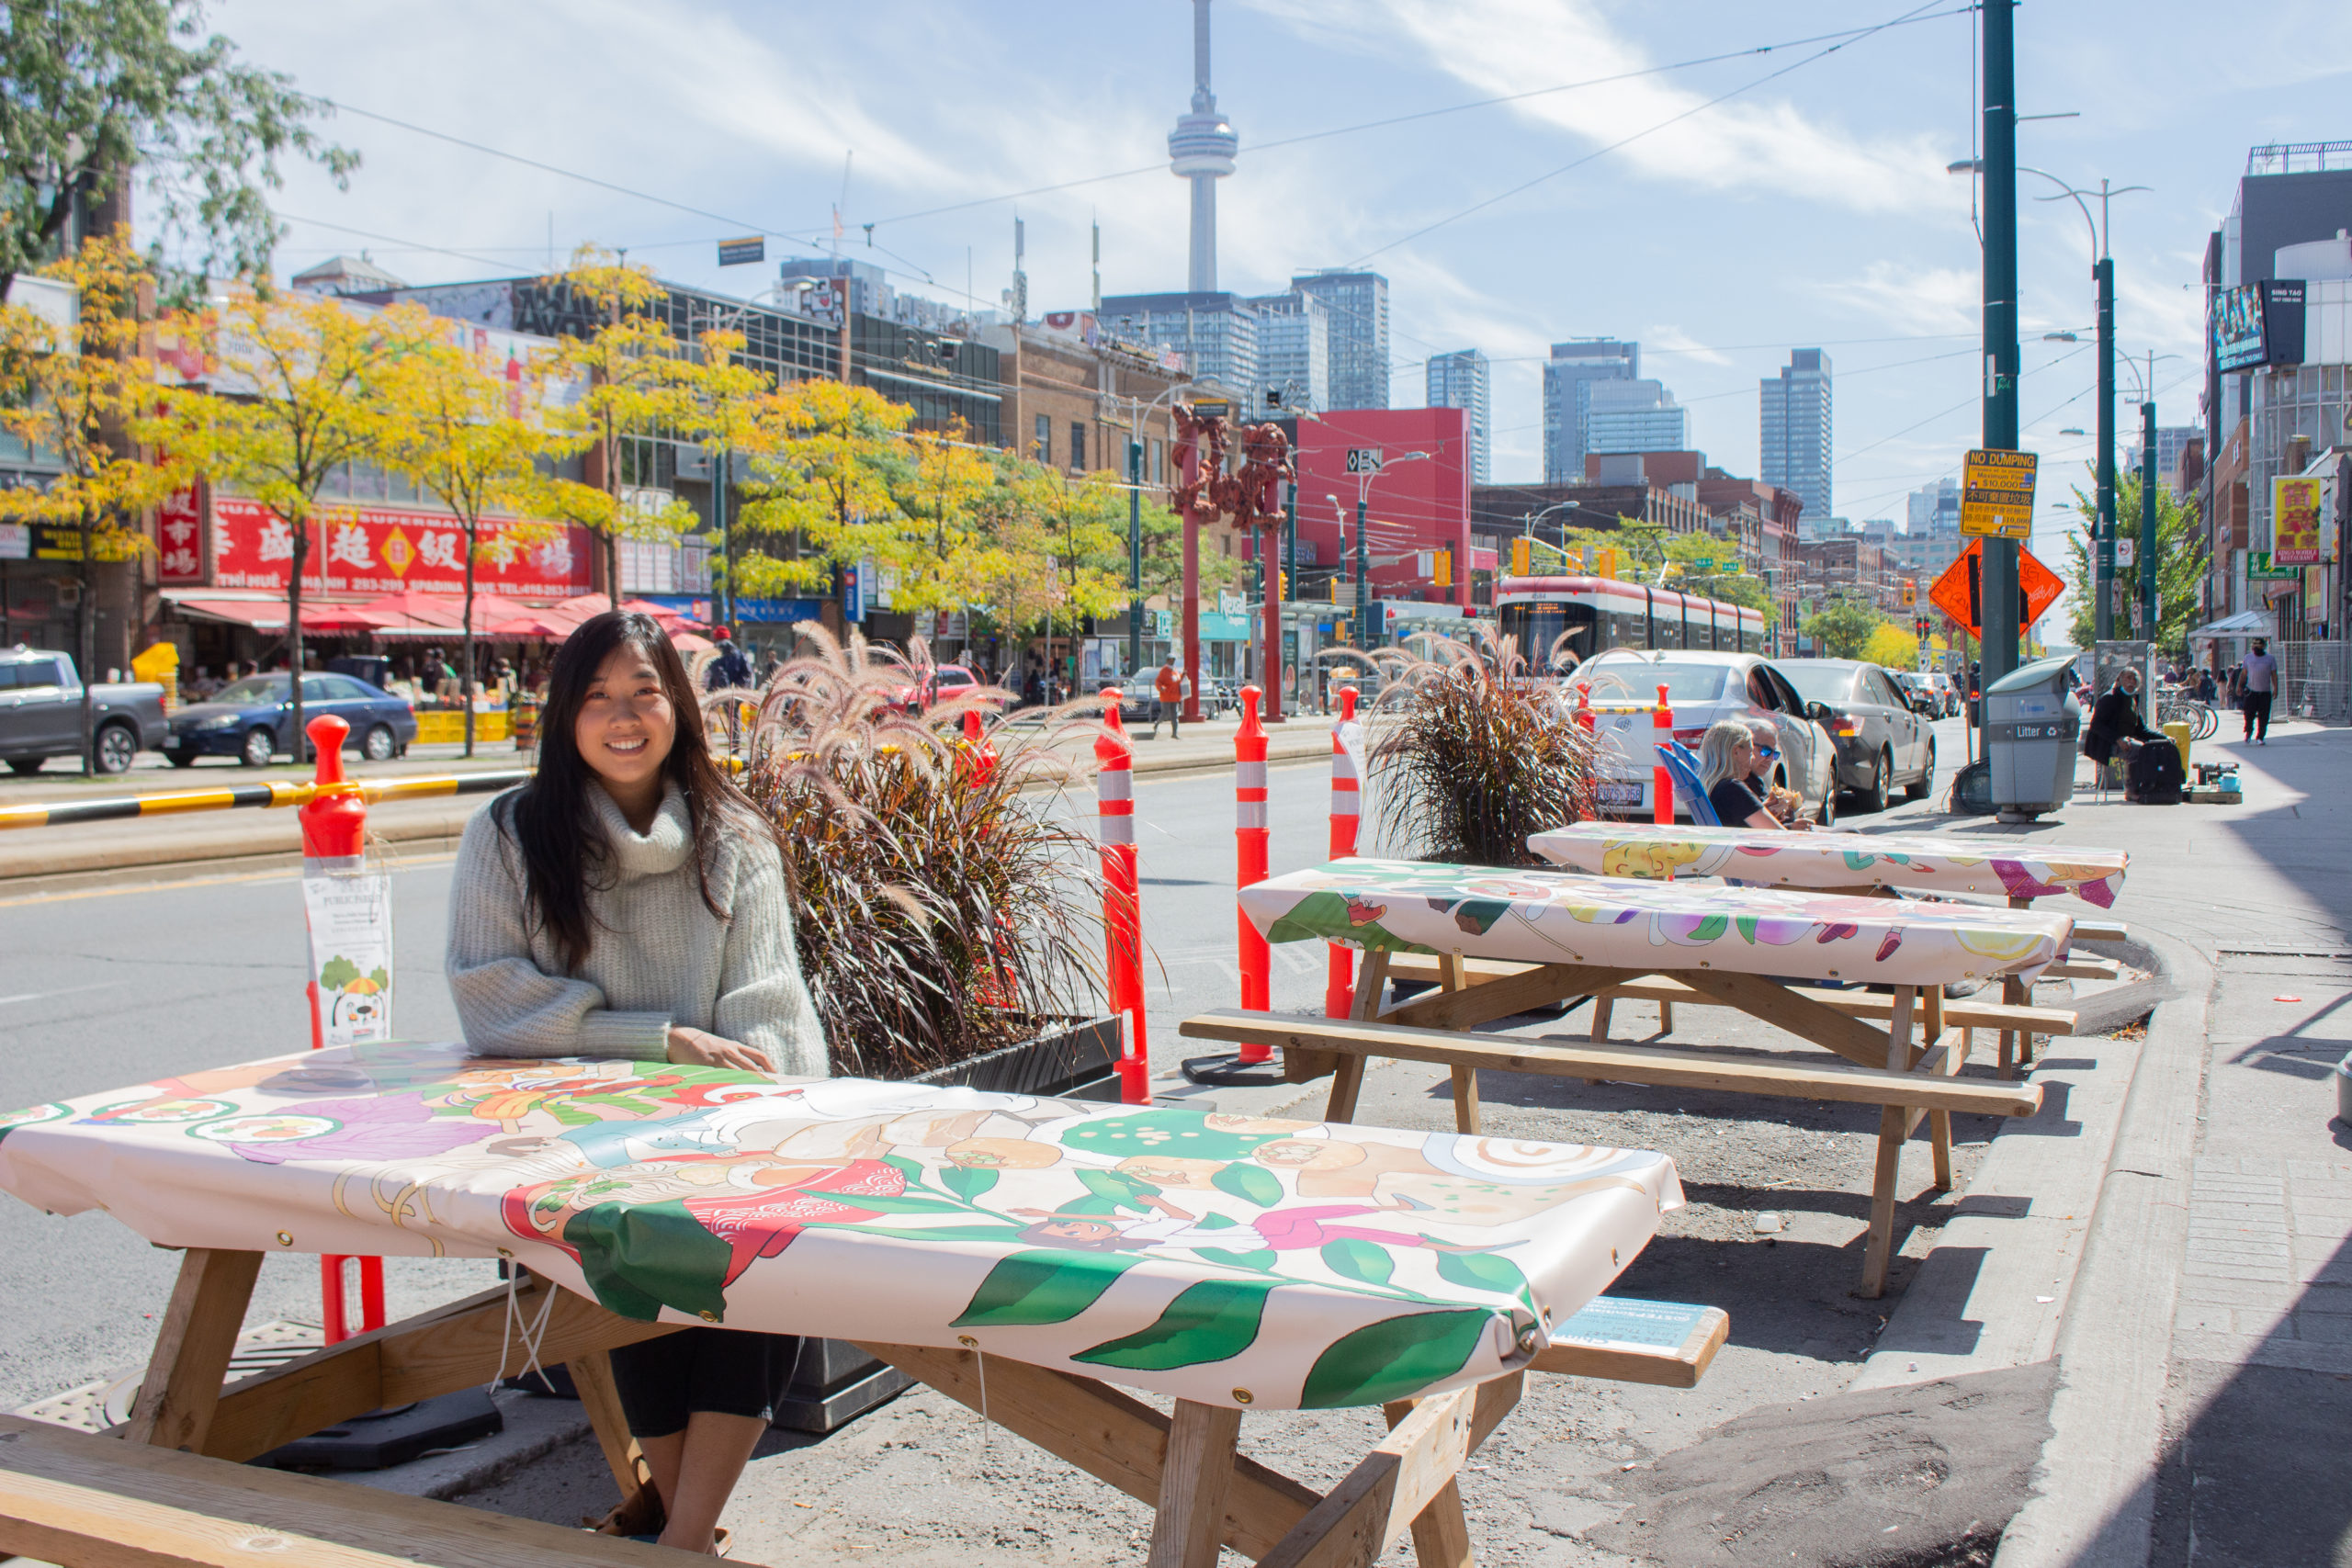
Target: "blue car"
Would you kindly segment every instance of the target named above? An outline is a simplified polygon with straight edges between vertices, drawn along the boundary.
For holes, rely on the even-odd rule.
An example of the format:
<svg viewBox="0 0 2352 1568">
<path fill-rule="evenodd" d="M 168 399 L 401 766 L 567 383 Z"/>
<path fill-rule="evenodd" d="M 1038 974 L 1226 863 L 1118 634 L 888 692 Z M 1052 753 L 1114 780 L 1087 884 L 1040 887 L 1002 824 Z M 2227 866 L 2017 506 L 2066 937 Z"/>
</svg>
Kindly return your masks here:
<svg viewBox="0 0 2352 1568">
<path fill-rule="evenodd" d="M 186 768 L 206 754 L 234 756 L 246 767 L 266 766 L 277 756 L 296 754 L 289 675 L 277 673 L 244 677 L 204 701 L 184 706 L 171 716 L 162 751 L 174 766 Z M 351 727 L 348 746 L 371 761 L 386 761 L 404 753 L 417 734 L 418 723 L 410 704 L 368 682 L 342 673 L 312 673 L 303 676 L 304 722 L 322 714 L 336 714 Z"/>
</svg>

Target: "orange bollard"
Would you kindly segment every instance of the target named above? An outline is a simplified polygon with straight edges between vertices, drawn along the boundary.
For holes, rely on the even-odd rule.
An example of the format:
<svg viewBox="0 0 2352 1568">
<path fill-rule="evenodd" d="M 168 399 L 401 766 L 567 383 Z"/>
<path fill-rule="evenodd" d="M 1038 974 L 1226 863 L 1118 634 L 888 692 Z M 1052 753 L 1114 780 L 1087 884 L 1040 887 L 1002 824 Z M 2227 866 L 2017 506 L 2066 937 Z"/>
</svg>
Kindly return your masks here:
<svg viewBox="0 0 2352 1568">
<path fill-rule="evenodd" d="M 365 852 L 366 805 L 361 786 L 345 778 L 341 748 L 350 728 L 341 716 L 322 714 L 304 727 L 318 754 L 312 798 L 299 808 L 306 878 L 357 871 Z M 386 1323 L 382 1258 L 372 1257 L 356 1258 L 362 1322 L 356 1331 L 349 1325 L 344 1266 L 347 1259 L 337 1255 L 321 1258 L 322 1303 L 325 1343 L 334 1345 L 355 1333 L 381 1328 Z M 313 1049 L 323 1046 L 325 1031 L 322 992 L 315 976 L 307 985 Z"/>
<path fill-rule="evenodd" d="M 1139 884 L 1133 820 L 1132 744 L 1121 724 L 1117 688 L 1103 692 L 1105 733 L 1096 738 L 1094 748 L 1098 761 L 1098 834 L 1104 887 L 1104 915 L 1108 964 L 1107 985 L 1109 1007 L 1127 1019 L 1127 1049 L 1116 1064 L 1125 1104 L 1150 1103 L 1148 1051 L 1140 953 Z"/>
<path fill-rule="evenodd" d="M 1244 715 L 1235 740 L 1237 824 L 1236 829 L 1237 886 L 1245 887 L 1264 880 L 1268 874 L 1270 832 L 1267 813 L 1267 736 L 1260 718 L 1261 690 L 1249 684 L 1239 693 Z M 1266 939 L 1246 915 L 1237 911 L 1241 1006 L 1244 1010 L 1264 1012 L 1271 1009 L 1270 949 Z M 1247 1066 L 1271 1061 L 1272 1049 L 1261 1042 L 1246 1042 L 1239 1045 L 1237 1061 Z"/>
<path fill-rule="evenodd" d="M 1595 733 L 1596 722 L 1590 707 L 1590 687 L 1589 682 L 1575 682 L 1577 695 L 1573 722 L 1589 735 Z M 1594 820 L 1597 814 L 1596 809 L 1588 807 L 1582 820 Z"/>
<path fill-rule="evenodd" d="M 1353 759 L 1341 743 L 1337 726 L 1334 730 L 1328 851 L 1330 861 L 1351 858 L 1356 854 L 1360 817 L 1360 784 Z M 1326 999 L 1327 1017 L 1342 1018 L 1351 1015 L 1353 1003 L 1354 958 L 1352 949 L 1329 943 Z M 1337 691 L 1342 726 L 1352 722 L 1360 694 L 1354 686 L 1345 686 Z"/>
<path fill-rule="evenodd" d="M 986 737 L 980 714 L 975 709 L 967 709 L 963 716 L 962 728 L 963 737 L 961 757 L 964 765 L 969 768 L 973 783 L 985 784 L 992 779 L 1000 760 L 999 751 Z"/>
<path fill-rule="evenodd" d="M 1677 818 L 1671 776 L 1662 760 L 1654 765 L 1653 793 L 1654 798 L 1654 823 L 1659 826 L 1671 827 Z M 1668 702 L 1668 685 L 1660 682 L 1657 687 L 1657 703 L 1654 714 L 1655 743 L 1659 746 L 1668 744 L 1672 739 L 1673 716 Z"/>
</svg>

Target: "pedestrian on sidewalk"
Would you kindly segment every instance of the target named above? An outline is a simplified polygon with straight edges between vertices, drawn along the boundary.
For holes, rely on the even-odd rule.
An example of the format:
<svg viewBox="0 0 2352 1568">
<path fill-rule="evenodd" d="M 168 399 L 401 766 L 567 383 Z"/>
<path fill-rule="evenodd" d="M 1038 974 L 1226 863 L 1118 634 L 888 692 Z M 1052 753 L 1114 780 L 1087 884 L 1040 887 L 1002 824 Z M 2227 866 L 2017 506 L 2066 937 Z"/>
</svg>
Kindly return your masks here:
<svg viewBox="0 0 2352 1568">
<path fill-rule="evenodd" d="M 2267 651 L 2267 638 L 2256 637 L 2245 664 L 2245 691 L 2243 707 L 2245 729 L 2244 739 L 2258 745 L 2266 745 L 2277 677 L 2277 660 Z"/>
<path fill-rule="evenodd" d="M 1171 739 L 1180 739 L 1179 723 L 1183 689 L 1183 680 L 1177 671 L 1171 655 L 1163 661 L 1155 678 L 1154 688 L 1157 700 L 1154 720 L 1148 738 L 1156 739 L 1159 727 L 1163 720 L 1170 727 Z"/>
<path fill-rule="evenodd" d="M 2169 738 L 2146 727 L 2138 703 L 2139 671 L 2127 668 L 2119 675 L 2110 689 L 2098 699 L 2083 740 L 2083 752 L 2104 769 L 2120 750 L 2127 756 L 2144 742 L 2163 740 L 2169 744 Z"/>
<path fill-rule="evenodd" d="M 694 685 L 674 647 L 650 616 L 611 610 L 588 620 L 557 652 L 536 776 L 473 817 L 461 843 L 450 903 L 446 969 L 469 1049 L 477 1056 L 662 1061 L 753 1074 L 827 1077 L 827 1041 L 799 971 L 777 832 L 712 760 Z M 633 1493 L 601 1528 L 698 1554 L 714 1550 L 718 1517 L 782 1396 L 800 1348 L 796 1337 L 696 1326 L 611 1351 L 620 1404 L 652 1475 L 652 1494 Z"/>
</svg>

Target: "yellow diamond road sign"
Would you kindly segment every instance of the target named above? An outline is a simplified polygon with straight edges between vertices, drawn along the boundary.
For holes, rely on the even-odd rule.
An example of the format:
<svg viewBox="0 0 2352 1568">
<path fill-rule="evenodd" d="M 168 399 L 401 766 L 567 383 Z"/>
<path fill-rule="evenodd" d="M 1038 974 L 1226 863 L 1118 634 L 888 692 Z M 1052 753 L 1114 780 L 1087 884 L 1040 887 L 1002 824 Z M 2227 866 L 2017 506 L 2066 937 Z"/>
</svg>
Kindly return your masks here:
<svg viewBox="0 0 2352 1568">
<path fill-rule="evenodd" d="M 1973 450 L 1964 456 L 1960 526 L 1962 535 L 2025 539 L 2030 537 L 2038 457 L 2037 454 L 2001 450 Z"/>
</svg>

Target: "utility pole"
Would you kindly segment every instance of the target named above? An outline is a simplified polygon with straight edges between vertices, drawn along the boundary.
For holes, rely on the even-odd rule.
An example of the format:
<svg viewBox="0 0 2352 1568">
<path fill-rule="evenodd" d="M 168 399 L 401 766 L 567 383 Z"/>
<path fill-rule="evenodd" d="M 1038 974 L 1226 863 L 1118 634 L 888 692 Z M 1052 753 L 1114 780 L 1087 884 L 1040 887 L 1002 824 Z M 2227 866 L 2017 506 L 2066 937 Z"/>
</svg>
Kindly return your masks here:
<svg viewBox="0 0 2352 1568">
<path fill-rule="evenodd" d="M 2113 637 L 2114 585 L 2117 528 L 2115 399 L 2114 270 L 2111 256 L 2102 255 L 2093 263 L 2097 286 L 2098 381 L 2097 438 L 2098 443 L 2097 515 L 2094 549 L 2096 561 L 2095 638 L 2102 643 Z"/>
<path fill-rule="evenodd" d="M 1145 612 L 1141 589 L 1142 561 L 1142 533 L 1140 522 L 1140 501 L 1143 447 L 1141 434 L 1142 422 L 1139 413 L 1128 446 L 1128 469 L 1130 484 L 1130 509 L 1128 542 L 1130 592 L 1127 673 L 1132 676 L 1140 672 L 1142 662 L 1142 637 L 1141 617 Z"/>
<path fill-rule="evenodd" d="M 1295 480 L 1287 488 L 1284 515 L 1284 571 L 1283 580 L 1283 618 L 1287 623 L 1288 593 L 1297 588 L 1297 488 Z M 1295 709 L 1302 705 L 1298 694 L 1301 683 L 1297 671 L 1297 665 L 1293 663 L 1293 705 Z M 1295 635 L 1303 640 L 1303 628 Z"/>
<path fill-rule="evenodd" d="M 1359 648 L 1370 649 L 1369 617 L 1370 608 L 1369 562 L 1366 526 L 1368 504 L 1368 484 L 1360 487 L 1359 503 L 1356 514 L 1356 569 L 1355 643 Z"/>
<path fill-rule="evenodd" d="M 2020 361 L 2018 333 L 2017 185 L 2014 28 L 2016 0 L 1983 0 L 1983 48 L 1984 59 L 1983 333 L 1984 368 L 1983 443 L 1986 450 L 2017 450 L 2018 438 L 2018 378 Z M 1983 539 L 1981 578 L 1982 683 L 1987 687 L 2017 668 L 2018 646 L 2018 545 L 2015 540 L 1991 536 Z"/>
<path fill-rule="evenodd" d="M 2153 399 L 2153 355 L 2150 356 L 2148 400 L 2141 403 L 2142 438 L 2141 513 L 2137 558 L 2140 581 L 2141 636 L 2153 643 L 2155 639 L 2158 618 L 2158 552 L 2156 536 L 2157 518 L 2157 445 L 2156 405 Z"/>
<path fill-rule="evenodd" d="M 1260 532 L 1258 547 L 1264 650 L 1261 676 L 1265 703 L 1263 723 L 1285 723 L 1283 705 L 1284 682 L 1283 653 L 1286 579 L 1282 570 L 1282 545 L 1284 533 L 1295 530 L 1296 487 L 1295 480 L 1284 482 L 1283 534 L 1271 529 Z"/>
</svg>

